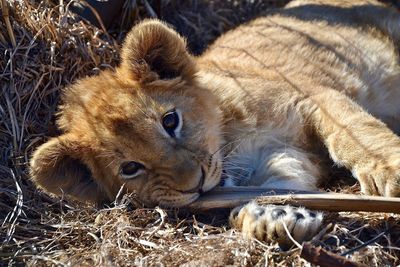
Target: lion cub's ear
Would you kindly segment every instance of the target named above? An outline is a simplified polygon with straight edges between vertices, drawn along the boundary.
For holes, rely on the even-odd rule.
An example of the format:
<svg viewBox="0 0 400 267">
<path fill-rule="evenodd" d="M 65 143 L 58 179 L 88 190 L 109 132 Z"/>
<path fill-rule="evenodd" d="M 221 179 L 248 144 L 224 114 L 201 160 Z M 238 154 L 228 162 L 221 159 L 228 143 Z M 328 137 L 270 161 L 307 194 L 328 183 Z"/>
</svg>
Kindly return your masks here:
<svg viewBox="0 0 400 267">
<path fill-rule="evenodd" d="M 30 162 L 30 175 L 35 184 L 46 192 L 58 195 L 69 195 L 83 201 L 89 201 L 95 203 L 102 203 L 106 200 L 97 183 L 92 178 L 92 174 L 88 166 L 84 164 L 85 148 L 76 140 L 67 134 L 62 136 L 52 139 L 39 147 L 34 153 Z"/>
<path fill-rule="evenodd" d="M 145 20 L 134 27 L 128 34 L 125 40 L 122 50 L 122 60 L 120 70 L 126 75 L 139 82 L 150 82 L 159 79 L 172 79 L 180 77 L 187 80 L 192 78 L 196 71 L 194 60 L 187 50 L 185 40 L 175 31 L 158 20 Z"/>
</svg>

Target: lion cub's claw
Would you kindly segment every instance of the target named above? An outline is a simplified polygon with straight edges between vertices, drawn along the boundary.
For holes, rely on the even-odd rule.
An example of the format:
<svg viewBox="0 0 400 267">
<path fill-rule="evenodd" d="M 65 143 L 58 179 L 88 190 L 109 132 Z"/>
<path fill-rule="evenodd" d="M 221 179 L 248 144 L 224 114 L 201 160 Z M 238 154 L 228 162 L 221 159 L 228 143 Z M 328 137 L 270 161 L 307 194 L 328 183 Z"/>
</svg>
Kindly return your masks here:
<svg viewBox="0 0 400 267">
<path fill-rule="evenodd" d="M 292 237 L 299 243 L 312 239 L 317 233 L 322 223 L 323 217 L 322 213 L 309 211 L 303 208 L 298 208 L 287 205 L 283 206 L 272 205 L 262 206 L 252 202 L 244 206 L 235 208 L 231 213 L 230 218 L 230 222 L 231 226 L 242 231 L 243 235 L 246 237 L 254 237 L 261 241 L 276 241 L 282 249 L 289 249 L 293 244 L 288 235 L 283 225 L 284 223 Z"/>
<path fill-rule="evenodd" d="M 390 197 L 400 197 L 400 159 L 398 159 L 389 164 L 382 164 L 376 163 L 371 166 L 367 166 L 356 170 L 355 174 L 359 181 L 361 186 L 361 190 L 364 194 L 369 195 L 374 195 Z"/>
</svg>

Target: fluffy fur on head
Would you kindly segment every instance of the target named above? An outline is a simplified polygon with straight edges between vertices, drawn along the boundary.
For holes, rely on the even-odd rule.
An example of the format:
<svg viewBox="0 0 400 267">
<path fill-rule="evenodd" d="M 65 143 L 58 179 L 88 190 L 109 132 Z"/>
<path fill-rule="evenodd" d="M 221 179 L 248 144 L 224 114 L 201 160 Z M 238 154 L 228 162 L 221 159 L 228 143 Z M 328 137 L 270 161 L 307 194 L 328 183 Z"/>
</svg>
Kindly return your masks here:
<svg viewBox="0 0 400 267">
<path fill-rule="evenodd" d="M 215 97 L 200 86 L 194 79 L 196 65 L 192 57 L 187 51 L 184 39 L 164 24 L 155 20 L 149 20 L 136 25 L 128 35 L 122 50 L 122 62 L 115 72 L 106 71 L 97 76 L 83 79 L 65 90 L 57 124 L 64 133 L 59 137 L 51 139 L 36 150 L 31 161 L 31 178 L 45 191 L 55 194 L 66 194 L 82 200 L 97 202 L 112 200 L 124 183 L 126 191 L 135 191 L 146 205 L 180 206 L 190 203 L 199 196 L 200 192 L 209 190 L 219 182 L 221 169 L 221 161 L 217 152 L 220 142 L 219 128 L 221 117 Z M 172 111 L 179 118 L 179 126 L 172 135 L 165 128 L 162 121 L 165 114 Z M 127 177 L 121 174 L 121 167 L 133 161 L 140 169 L 135 177 Z"/>
<path fill-rule="evenodd" d="M 187 51 L 185 40 L 180 36 L 176 32 L 159 21 L 155 20 L 147 20 L 136 27 L 128 34 L 122 49 L 122 60 L 121 69 L 125 71 L 124 77 L 129 77 L 134 80 L 141 81 L 153 81 L 157 79 L 168 79 L 175 78 L 179 76 L 187 80 L 191 80 L 196 72 L 196 67 L 194 61 Z"/>
</svg>

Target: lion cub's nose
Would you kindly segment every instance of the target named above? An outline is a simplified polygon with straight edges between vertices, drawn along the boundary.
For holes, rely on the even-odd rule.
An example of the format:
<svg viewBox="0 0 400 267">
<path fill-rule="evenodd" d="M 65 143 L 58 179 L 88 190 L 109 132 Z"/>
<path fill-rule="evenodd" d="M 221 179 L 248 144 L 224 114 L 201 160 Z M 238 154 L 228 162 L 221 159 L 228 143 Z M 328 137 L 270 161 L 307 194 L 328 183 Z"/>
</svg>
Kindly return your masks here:
<svg viewBox="0 0 400 267">
<path fill-rule="evenodd" d="M 201 169 L 201 175 L 200 180 L 197 185 L 194 188 L 187 190 L 181 192 L 186 193 L 197 193 L 202 194 L 203 192 L 202 188 L 204 183 L 205 177 L 205 172 L 202 166 Z"/>
</svg>

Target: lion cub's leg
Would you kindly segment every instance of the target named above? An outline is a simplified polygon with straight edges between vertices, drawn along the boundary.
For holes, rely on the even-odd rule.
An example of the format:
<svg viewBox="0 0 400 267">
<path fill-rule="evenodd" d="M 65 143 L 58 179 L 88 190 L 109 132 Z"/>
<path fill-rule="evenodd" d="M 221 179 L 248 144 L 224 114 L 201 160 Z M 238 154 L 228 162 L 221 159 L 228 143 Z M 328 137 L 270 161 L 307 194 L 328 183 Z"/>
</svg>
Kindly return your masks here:
<svg viewBox="0 0 400 267">
<path fill-rule="evenodd" d="M 360 182 L 362 192 L 369 195 L 378 195 L 400 197 L 400 138 L 393 133 L 386 125 L 366 112 L 358 105 L 344 95 L 336 91 L 327 89 L 320 93 L 314 95 L 309 98 L 310 115 L 310 121 L 317 133 L 321 138 L 327 148 L 332 159 L 340 166 L 344 166 L 350 170 L 355 178 Z"/>
<path fill-rule="evenodd" d="M 268 188 L 300 190 L 316 190 L 318 181 L 321 174 L 320 168 L 313 159 L 314 155 L 306 152 L 299 148 L 286 144 L 283 147 L 279 142 L 274 144 L 273 140 L 268 140 L 268 145 L 264 146 L 264 153 L 258 153 L 256 158 L 250 156 L 252 147 L 245 148 L 240 147 L 241 153 L 231 156 L 230 160 L 234 162 L 227 165 L 234 165 L 227 168 L 227 175 L 233 180 L 235 175 L 242 178 L 236 181 L 236 185 L 254 185 Z M 318 231 L 322 222 L 322 213 L 317 213 L 309 211 L 303 208 L 298 208 L 287 205 L 273 205 L 261 206 L 253 202 L 242 207 L 238 207 L 231 212 L 230 221 L 231 226 L 242 231 L 244 236 L 257 238 L 261 241 L 277 241 L 282 248 L 287 249 L 293 244 L 289 237 L 288 233 L 297 241 L 301 243 L 312 238 Z M 247 173 L 252 173 L 247 177 L 239 174 L 239 170 L 247 170 Z M 260 145 L 258 141 L 254 141 L 250 143 Z"/>
<path fill-rule="evenodd" d="M 253 202 L 252 202 L 244 206 L 235 208 L 231 213 L 229 221 L 230 221 L 231 226 L 242 231 L 243 235 L 248 238 L 253 237 L 259 240 L 268 242 L 272 241 L 276 241 L 282 249 L 289 249 L 293 244 L 288 234 L 299 243 L 312 239 L 317 233 L 322 223 L 323 217 L 322 213 L 309 211 L 303 208 L 298 208 L 287 205 L 283 206 L 273 205 L 261 206 Z"/>
<path fill-rule="evenodd" d="M 312 191 L 317 190 L 317 186 L 322 176 L 323 169 L 320 165 L 321 160 L 319 156 L 286 142 L 279 140 L 281 131 L 265 131 L 269 134 L 264 133 L 245 141 L 233 152 L 229 155 L 224 163 L 224 186 L 254 186 L 278 189 L 286 189 Z"/>
</svg>

